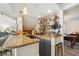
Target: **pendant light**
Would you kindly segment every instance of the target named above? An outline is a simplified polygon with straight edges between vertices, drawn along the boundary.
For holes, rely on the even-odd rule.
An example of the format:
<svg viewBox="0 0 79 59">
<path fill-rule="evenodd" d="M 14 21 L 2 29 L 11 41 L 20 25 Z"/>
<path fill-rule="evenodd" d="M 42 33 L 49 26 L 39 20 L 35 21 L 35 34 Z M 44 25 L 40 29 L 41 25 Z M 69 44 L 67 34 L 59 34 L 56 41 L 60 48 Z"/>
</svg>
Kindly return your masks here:
<svg viewBox="0 0 79 59">
<path fill-rule="evenodd" d="M 26 15 L 27 13 L 28 15 L 28 9 L 26 5 L 24 5 L 22 11 L 22 13 Z"/>
</svg>

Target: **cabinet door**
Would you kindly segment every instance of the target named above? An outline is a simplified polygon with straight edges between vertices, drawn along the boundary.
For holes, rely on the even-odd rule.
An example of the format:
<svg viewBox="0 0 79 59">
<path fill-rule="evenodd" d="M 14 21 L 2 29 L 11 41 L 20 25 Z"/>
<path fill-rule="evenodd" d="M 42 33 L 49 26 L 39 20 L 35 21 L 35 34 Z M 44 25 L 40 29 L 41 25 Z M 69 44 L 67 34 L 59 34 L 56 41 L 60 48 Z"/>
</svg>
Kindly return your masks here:
<svg viewBox="0 0 79 59">
<path fill-rule="evenodd" d="M 44 50 L 45 56 L 51 56 L 51 41 L 45 40 Z"/>
<path fill-rule="evenodd" d="M 63 54 L 63 52 L 62 43 L 60 43 L 56 45 L 55 48 L 55 56 L 62 56 Z"/>
<path fill-rule="evenodd" d="M 47 40 L 43 39 L 40 41 L 39 50 L 39 52 L 41 56 L 51 56 L 51 42 Z"/>
<path fill-rule="evenodd" d="M 39 54 L 42 56 L 44 56 L 44 48 L 45 50 L 44 46 L 45 44 L 44 40 L 40 40 L 39 49 Z"/>
</svg>

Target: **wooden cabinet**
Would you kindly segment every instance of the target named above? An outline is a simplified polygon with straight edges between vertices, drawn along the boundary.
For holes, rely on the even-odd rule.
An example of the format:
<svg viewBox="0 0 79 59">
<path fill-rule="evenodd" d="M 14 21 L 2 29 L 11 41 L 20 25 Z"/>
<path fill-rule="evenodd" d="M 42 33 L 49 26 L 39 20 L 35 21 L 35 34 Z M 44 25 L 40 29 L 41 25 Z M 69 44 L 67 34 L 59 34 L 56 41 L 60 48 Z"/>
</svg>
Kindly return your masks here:
<svg viewBox="0 0 79 59">
<path fill-rule="evenodd" d="M 46 32 L 47 27 L 49 27 L 49 23 L 47 22 L 48 20 L 44 17 L 42 18 L 40 18 L 40 24 L 39 22 L 40 26 L 40 29 L 39 27 L 40 33 L 45 34 Z"/>
<path fill-rule="evenodd" d="M 25 29 L 27 30 L 24 30 L 22 31 L 28 34 L 32 34 L 33 29 Z"/>
</svg>

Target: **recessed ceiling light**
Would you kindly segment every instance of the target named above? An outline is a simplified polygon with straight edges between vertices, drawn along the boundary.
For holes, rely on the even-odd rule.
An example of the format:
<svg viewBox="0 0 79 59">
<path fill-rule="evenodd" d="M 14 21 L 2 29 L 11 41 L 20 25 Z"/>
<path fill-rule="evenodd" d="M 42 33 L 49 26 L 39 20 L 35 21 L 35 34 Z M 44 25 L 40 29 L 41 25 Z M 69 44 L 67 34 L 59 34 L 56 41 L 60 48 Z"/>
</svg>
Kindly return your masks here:
<svg viewBox="0 0 79 59">
<path fill-rule="evenodd" d="M 22 17 L 20 15 L 19 19 L 21 23 L 22 21 Z"/>
<path fill-rule="evenodd" d="M 48 13 L 51 13 L 51 11 L 52 10 L 48 9 Z"/>
<path fill-rule="evenodd" d="M 40 18 L 40 16 L 37 16 L 37 18 Z"/>
</svg>

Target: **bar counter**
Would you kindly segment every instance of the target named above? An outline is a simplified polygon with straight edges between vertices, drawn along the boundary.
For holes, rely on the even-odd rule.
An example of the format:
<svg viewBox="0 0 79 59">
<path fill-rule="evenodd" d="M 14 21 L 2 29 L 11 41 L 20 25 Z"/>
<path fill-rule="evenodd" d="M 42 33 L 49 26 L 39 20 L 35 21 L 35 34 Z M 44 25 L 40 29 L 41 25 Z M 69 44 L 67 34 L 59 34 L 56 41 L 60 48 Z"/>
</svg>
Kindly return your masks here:
<svg viewBox="0 0 79 59">
<path fill-rule="evenodd" d="M 2 47 L 5 48 L 17 48 L 28 45 L 36 43 L 40 41 L 41 40 L 33 39 L 32 39 L 26 36 L 22 35 L 16 35 L 12 36 L 13 35 L 9 36 L 9 37 L 3 45 Z"/>
</svg>

